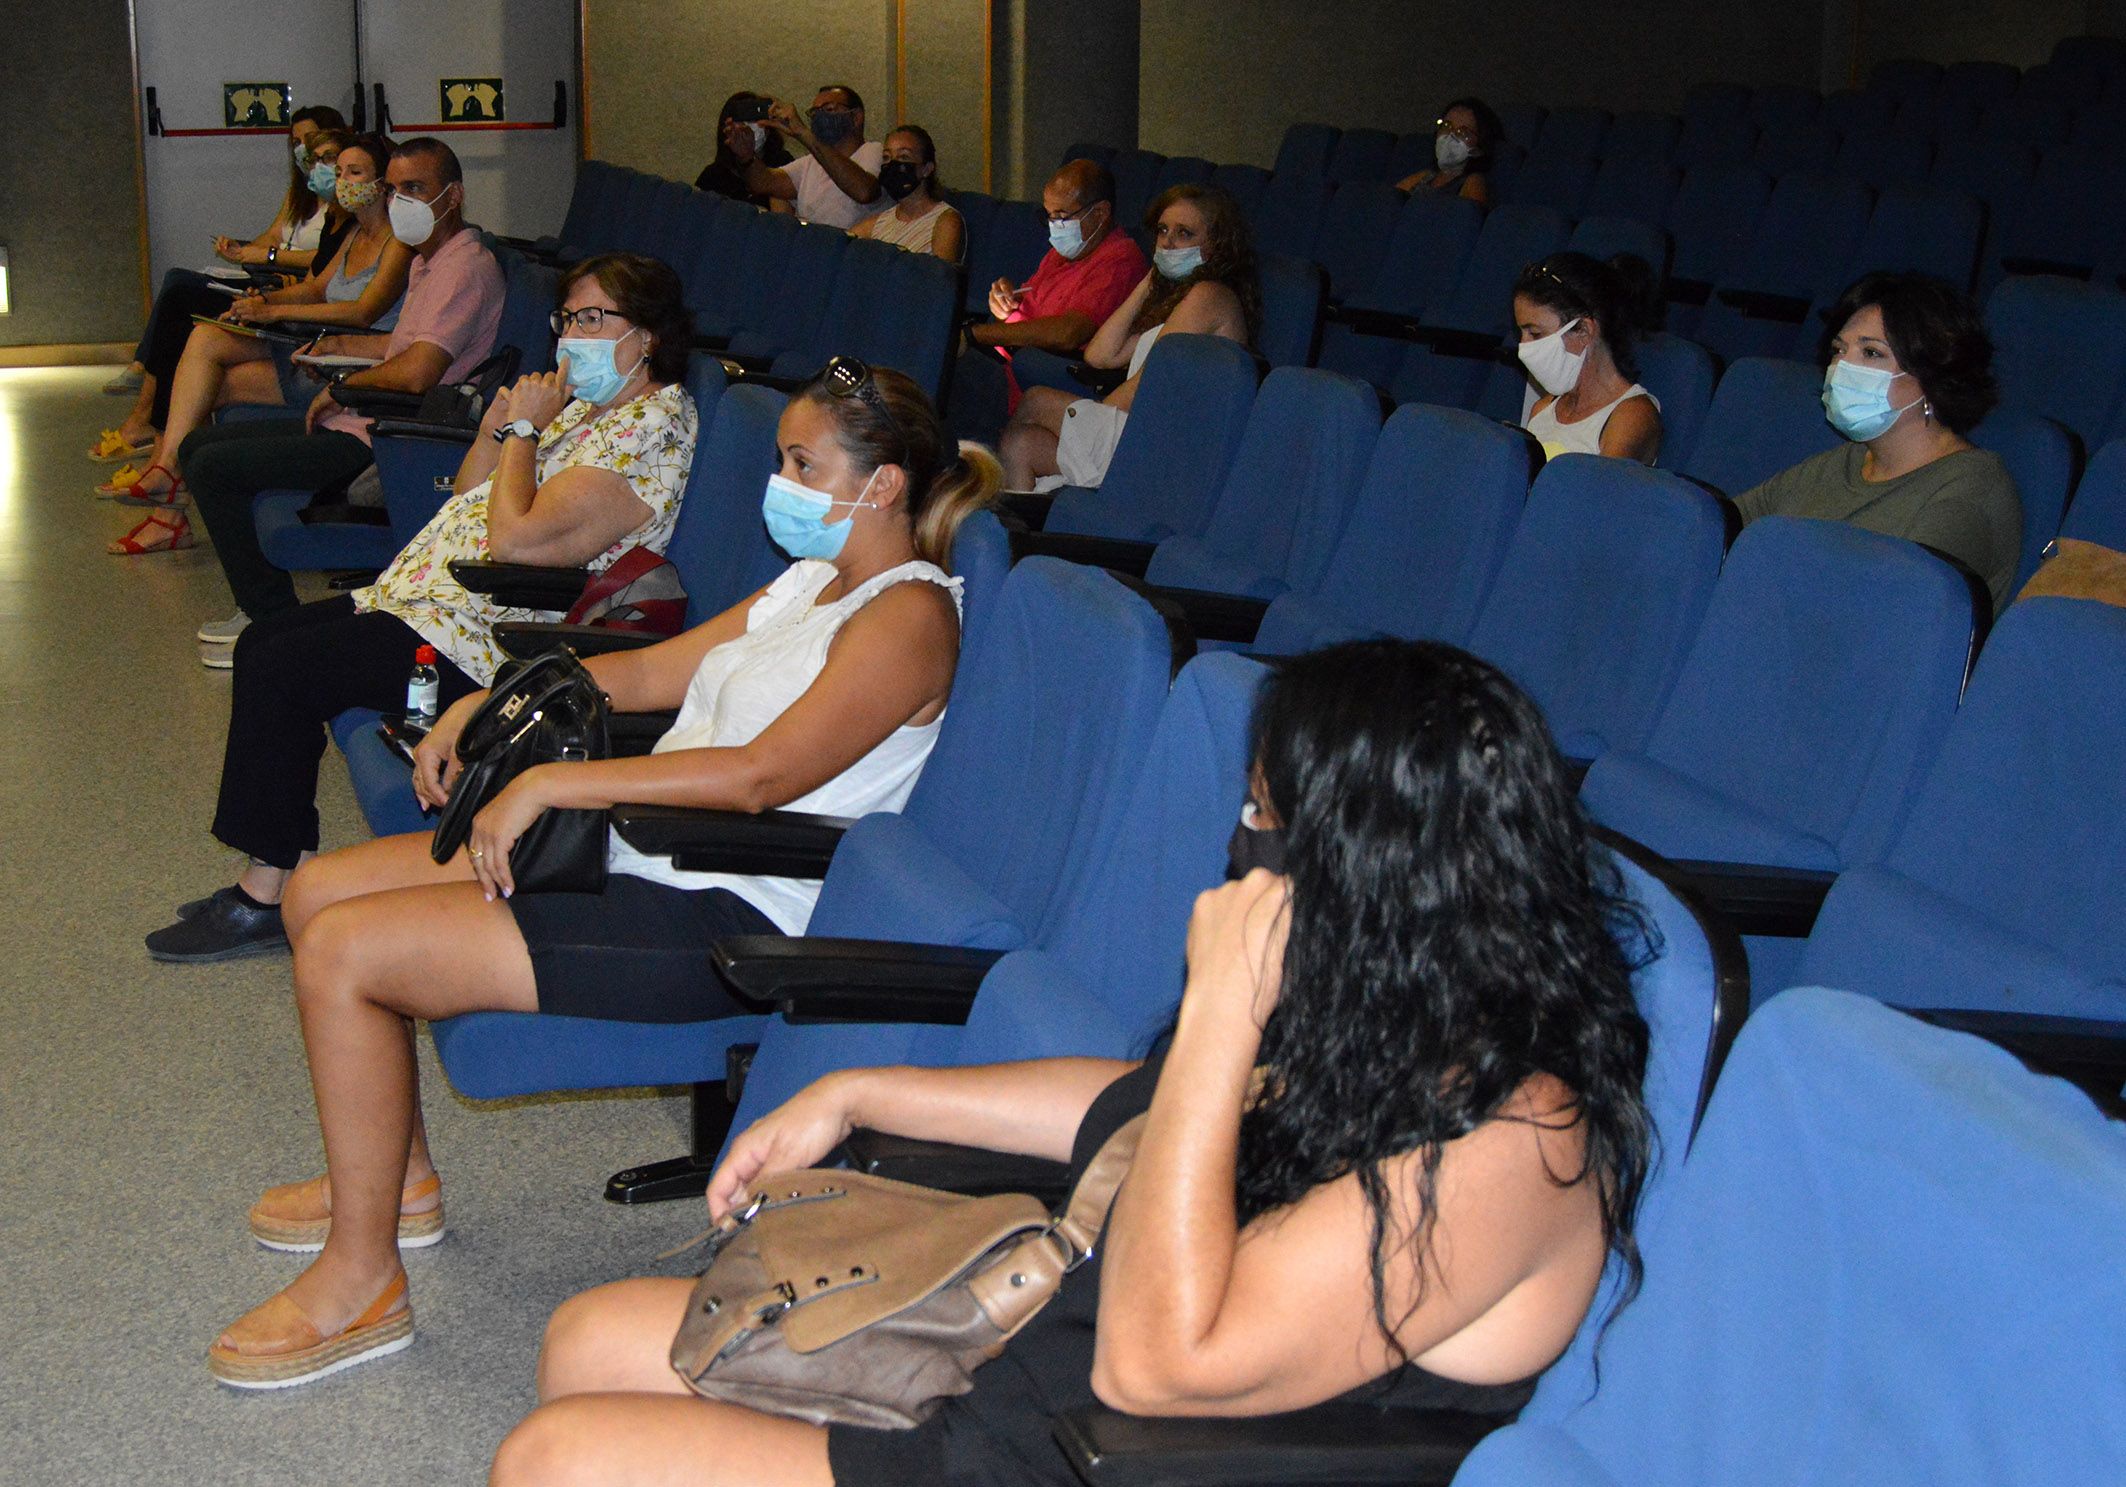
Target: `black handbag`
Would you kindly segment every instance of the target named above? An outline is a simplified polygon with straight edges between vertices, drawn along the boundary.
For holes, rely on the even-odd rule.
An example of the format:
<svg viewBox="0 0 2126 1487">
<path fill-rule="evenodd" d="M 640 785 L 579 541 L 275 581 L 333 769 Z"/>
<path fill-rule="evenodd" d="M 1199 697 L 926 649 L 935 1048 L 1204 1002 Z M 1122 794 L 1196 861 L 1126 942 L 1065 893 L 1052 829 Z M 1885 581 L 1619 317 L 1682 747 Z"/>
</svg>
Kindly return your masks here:
<svg viewBox="0 0 2126 1487">
<path fill-rule="evenodd" d="M 523 771 L 542 763 L 610 758 L 607 698 L 574 654 L 561 648 L 506 667 L 461 734 L 455 748 L 463 767 L 437 822 L 430 849 L 437 864 L 447 863 L 466 843 L 475 815 Z M 607 879 L 608 825 L 606 811 L 594 809 L 547 809 L 529 826 L 510 851 L 510 869 L 516 891 L 602 893 Z"/>
</svg>

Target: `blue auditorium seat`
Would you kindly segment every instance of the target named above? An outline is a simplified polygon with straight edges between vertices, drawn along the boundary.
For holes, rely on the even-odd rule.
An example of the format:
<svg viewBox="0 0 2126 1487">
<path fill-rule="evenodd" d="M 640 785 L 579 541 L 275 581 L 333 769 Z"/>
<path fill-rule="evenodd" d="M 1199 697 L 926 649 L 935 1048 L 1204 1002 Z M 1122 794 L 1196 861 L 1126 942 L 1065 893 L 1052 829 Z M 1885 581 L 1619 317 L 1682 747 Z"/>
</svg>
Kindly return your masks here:
<svg viewBox="0 0 2126 1487">
<path fill-rule="evenodd" d="M 1617 113 L 1601 146 L 1604 162 L 1632 162 L 1644 165 L 1667 165 L 1680 136 L 1682 120 L 1676 115 L 1644 111 Z"/>
<path fill-rule="evenodd" d="M 1387 171 L 1396 146 L 1396 136 L 1387 130 L 1368 128 L 1351 128 L 1343 131 L 1327 159 L 1325 174 L 1334 183 L 1361 181 L 1378 183 L 1388 179 Z"/>
<path fill-rule="evenodd" d="M 1383 267 L 1383 260 L 1405 206 L 1405 197 L 1391 184 L 1376 178 L 1353 178 L 1336 186 L 1321 225 L 1313 256 L 1326 272 L 1330 297 L 1341 301 L 1367 290 Z"/>
<path fill-rule="evenodd" d="M 890 1063 L 941 1066 L 1065 1056 L 1135 1058 L 1173 1015 L 1183 983 L 1183 945 L 1195 897 L 1224 879 L 1227 844 L 1247 793 L 1249 722 L 1263 666 L 1232 655 L 1196 657 L 1179 675 L 1138 755 L 1122 762 L 1128 772 L 1077 871 L 1059 890 L 1057 907 L 1034 940 L 1001 958 L 985 975 L 963 1026 L 910 1023 L 767 1024 L 762 1030 L 734 1127 L 774 1107 L 816 1077 L 837 1069 Z"/>
<path fill-rule="evenodd" d="M 1256 347 L 1262 357 L 1271 367 L 1307 367 L 1314 363 L 1321 341 L 1327 288 L 1325 275 L 1317 263 L 1303 256 L 1263 251 L 1258 254 L 1258 273 L 1262 299 L 1262 321 Z"/>
<path fill-rule="evenodd" d="M 761 315 L 781 284 L 785 266 L 801 227 L 794 216 L 769 212 L 733 203 L 743 215 L 735 219 L 736 232 L 709 238 L 702 255 L 721 254 L 721 263 L 704 262 L 693 277 L 699 288 L 688 301 L 697 334 L 718 339 L 727 338 L 746 325 L 748 317 Z"/>
<path fill-rule="evenodd" d="M 1588 188 L 1582 207 L 1588 214 L 1636 218 L 1659 228 L 1666 223 L 1681 180 L 1681 171 L 1664 161 L 1611 154 L 1603 160 Z"/>
<path fill-rule="evenodd" d="M 1770 131 L 1784 130 L 1817 122 L 1822 102 L 1820 95 L 1813 90 L 1792 84 L 1772 84 L 1757 89 L 1750 99 L 1750 114 L 1761 130 Z"/>
<path fill-rule="evenodd" d="M 1117 224 L 1126 231 L 1135 231 L 1141 223 L 1147 204 L 1155 193 L 1157 177 L 1167 158 L 1163 154 L 1139 149 L 1118 150 L 1108 163 L 1115 182 L 1115 215 Z"/>
<path fill-rule="evenodd" d="M 1825 94 L 1818 115 L 1819 121 L 1839 131 L 1847 144 L 1888 134 L 1897 109 L 1897 100 L 1885 94 L 1861 89 L 1845 89 Z"/>
<path fill-rule="evenodd" d="M 2044 152 L 2020 207 L 1997 240 L 1999 266 L 2009 275 L 2042 274 L 2088 279 L 2100 268 L 2116 260 L 2121 239 L 2126 239 L 2126 163 L 2113 148 L 2064 145 Z"/>
<path fill-rule="evenodd" d="M 1610 124 L 1610 115 L 1606 110 L 1588 107 L 1568 107 L 1549 111 L 1534 137 L 1526 143 L 1532 159 L 1541 154 L 1556 154 L 1590 160 L 1600 156 Z"/>
<path fill-rule="evenodd" d="M 1671 858 L 1834 871 L 1880 853 L 1898 828 L 1956 710 L 1980 617 L 1964 575 L 1916 545 L 1833 522 L 1769 516 L 1749 525 L 1732 547 L 1692 648 L 1643 750 L 1613 750 L 1593 764 L 1580 795 L 1596 819 Z"/>
<path fill-rule="evenodd" d="M 1663 441 L 1654 467 L 1666 470 L 1683 469 L 1696 445 L 1713 398 L 1717 377 L 1716 363 L 1711 354 L 1698 344 L 1664 332 L 1645 337 L 1635 349 L 1639 382 L 1654 395 L 1660 406 Z"/>
<path fill-rule="evenodd" d="M 1144 575 L 1154 585 L 1271 600 L 1290 589 L 1316 590 L 1354 501 L 1379 432 L 1381 415 L 1377 393 L 1357 380 L 1317 369 L 1277 368 L 1263 381 L 1226 479 L 1200 534 L 1186 533 L 1159 542 Z"/>
<path fill-rule="evenodd" d="M 834 329 L 825 324 L 832 287 L 852 239 L 846 231 L 821 224 L 801 224 L 785 246 L 774 287 L 755 304 L 741 308 L 734 317 L 728 348 L 733 355 L 771 358 L 783 350 L 812 346 Z"/>
<path fill-rule="evenodd" d="M 1173 535 L 1202 532 L 1240 442 L 1256 397 L 1257 369 L 1247 349 L 1220 336 L 1163 334 L 1147 358 L 1131 411 L 1100 487 L 1062 487 L 1045 516 L 1045 531 L 1157 543 Z"/>
<path fill-rule="evenodd" d="M 1469 344 L 1415 344 L 1404 353 L 1391 386 L 1397 402 L 1423 401 L 1472 408 L 1481 397 L 1488 375 L 1507 345 L 1512 331 L 1512 284 L 1525 267 L 1561 249 L 1569 231 L 1564 215 L 1544 207 L 1506 204 L 1491 209 L 1453 286 L 1439 302 L 1427 305 L 1423 317 L 1426 327 L 1451 333 Z"/>
<path fill-rule="evenodd" d="M 1258 253 L 1281 253 L 1303 258 L 1313 257 L 1321 223 L 1328 209 L 1333 188 L 1324 176 L 1307 172 L 1279 170 L 1256 198 L 1248 215 Z"/>
<path fill-rule="evenodd" d="M 1694 445 L 1680 469 L 1683 474 L 1732 498 L 1816 454 L 1841 444 L 1841 436 L 1828 424 L 1821 402 L 1823 371 L 1811 363 L 1748 357 L 1729 366 L 1721 378 Z"/>
<path fill-rule="evenodd" d="M 1929 101 L 1941 90 L 1943 70 L 1939 64 L 1916 59 L 1892 58 L 1878 62 L 1871 70 L 1866 87 L 1868 92 L 1888 97 L 1900 108 L 1915 102 Z"/>
<path fill-rule="evenodd" d="M 1273 165 L 1273 175 L 1283 177 L 1297 175 L 1326 179 L 1329 159 L 1342 132 L 1336 127 L 1324 124 L 1294 123 L 1286 129 Z"/>
<path fill-rule="evenodd" d="M 2023 519 L 2020 553 L 2013 587 L 2018 590 L 2036 570 L 2048 545 L 2059 532 L 2063 513 L 2075 481 L 2077 446 L 2075 438 L 2054 421 L 2012 408 L 1996 408 L 1968 436 L 1977 447 L 1991 451 L 2002 460 L 2017 487 Z"/>
<path fill-rule="evenodd" d="M 1692 335 L 1696 317 L 1714 285 L 1741 265 L 1750 251 L 1773 186 L 1769 178 L 1749 164 L 1721 163 L 1688 168 L 1672 202 L 1667 225 L 1674 240 L 1669 292 L 1672 308 L 1669 328 L 1682 335 Z"/>
<path fill-rule="evenodd" d="M 1172 187 L 1182 185 L 1206 185 L 1211 183 L 1217 169 L 1215 163 L 1203 157 L 1187 156 L 1167 157 L 1161 167 L 1154 182 L 1153 199 Z"/>
<path fill-rule="evenodd" d="M 1731 269 L 1716 278 L 1713 296 L 1698 319 L 1691 336 L 1725 359 L 1753 356 L 1794 354 L 1799 341 L 1815 342 L 1819 329 L 1808 321 L 1809 307 L 1832 301 L 1846 285 L 1854 256 L 1866 232 L 1873 204 L 1870 188 L 1852 180 L 1796 171 L 1778 179 L 1747 251 Z"/>
<path fill-rule="evenodd" d="M 1975 195 L 1921 184 L 1886 187 L 1878 196 L 1864 232 L 1843 277 L 1849 282 L 1876 270 L 1925 272 L 1968 291 L 1976 272 L 1983 232 L 1984 208 Z M 1814 354 L 1819 325 L 1803 324 L 1810 344 L 1796 338 L 1795 354 Z"/>
<path fill-rule="evenodd" d="M 1795 172 L 1823 173 L 1830 171 L 1840 145 L 1840 139 L 1836 131 L 1820 123 L 1806 122 L 1763 129 L 1751 158 L 1758 168 L 1777 179 Z"/>
<path fill-rule="evenodd" d="M 2126 1021 L 2126 916 L 2119 912 L 2117 866 L 2126 832 L 2126 687 L 2126 610 L 2090 600 L 2039 597 L 2012 603 L 1993 629 L 1948 735 L 1899 835 L 1873 864 L 1846 870 L 1831 888 L 1800 955 L 1797 983 L 1836 984 L 1896 1005 L 2029 1012 Z"/>
<path fill-rule="evenodd" d="M 1067 146 L 1060 162 L 1066 164 L 1076 160 L 1085 159 L 1105 164 L 1113 158 L 1115 151 L 1113 146 L 1094 141 L 1080 141 Z"/>
<path fill-rule="evenodd" d="M 1400 211 L 1372 281 L 1344 297 L 1344 308 L 1421 319 L 1433 305 L 1443 305 L 1481 232 L 1485 212 L 1475 203 L 1457 195 L 1420 191 L 1412 193 Z M 1384 335 L 1366 333 L 1353 324 L 1331 323 L 1323 331 L 1318 365 L 1385 386 L 1392 381 L 1405 350 L 1405 343 Z"/>
<path fill-rule="evenodd" d="M 1727 530 L 1717 500 L 1688 481 L 1627 461 L 1570 453 L 1544 465 L 1469 638 L 1468 648 L 1503 668 L 1541 707 L 1562 752 L 1589 760 L 1612 748 L 1641 748 L 1693 640 L 1720 568 Z"/>
<path fill-rule="evenodd" d="M 2000 388 L 2001 406 L 2055 419 L 2073 431 L 2088 449 L 2100 444 L 2112 427 L 2126 389 L 2126 294 L 2113 287 L 2085 284 L 2050 276 L 2005 278 L 1987 299 L 1985 317 L 1995 348 L 1994 372 Z"/>
<path fill-rule="evenodd" d="M 1518 1421 L 1483 1439 L 1453 1479 L 1457 1487 L 1694 1487 L 1698 1484 L 1866 1481 L 1879 1487 L 1989 1487 L 2006 1482 L 2106 1481 L 2125 1447 L 2117 1421 L 2126 1402 L 2126 1341 L 2110 1320 L 2126 1308 L 2126 1271 L 2117 1265 L 2115 1237 L 2126 1220 L 2126 1135 L 2066 1081 L 2041 1076 L 1989 1042 L 1926 1025 L 1843 992 L 1807 988 L 1778 997 L 1742 1029 L 1681 1172 L 1665 1171 L 1639 1226 L 1646 1284 L 1604 1332 L 1587 1325 L 1567 1361 L 1598 1351 L 1599 1367 L 1553 1367 Z"/>
<path fill-rule="evenodd" d="M 1271 174 L 1263 167 L 1242 163 L 1229 163 L 1217 166 L 1211 175 L 1211 183 L 1232 195 L 1250 217 L 1251 223 L 1254 206 L 1268 186 Z"/>
<path fill-rule="evenodd" d="M 1547 116 L 1547 111 L 1543 106 L 1525 102 L 1508 102 L 1496 106 L 1495 111 L 1501 122 L 1504 139 L 1526 147 L 1536 139 Z M 1429 140 L 1435 131 L 1425 130 L 1425 137 Z"/>
<path fill-rule="evenodd" d="M 1939 143 L 1927 183 L 1936 187 L 1975 195 L 1985 207 L 1986 221 L 1977 288 L 1982 295 L 2003 275 L 1999 262 L 2001 247 L 2014 225 L 2037 169 L 2037 156 L 2028 146 L 2012 141 L 1960 136 Z"/>
<path fill-rule="evenodd" d="M 1657 284 L 1664 272 L 1669 255 L 1669 245 L 1666 233 L 1646 220 L 1627 216 L 1588 215 L 1579 218 L 1565 246 L 1604 263 L 1621 254 L 1629 254 L 1645 261 Z"/>
<path fill-rule="evenodd" d="M 1038 202 L 999 200 L 984 233 L 978 238 L 970 232 L 966 261 L 965 310 L 986 316 L 989 288 L 999 277 L 1020 285 L 1034 273 L 1049 248 L 1046 213 Z"/>
<path fill-rule="evenodd" d="M 2075 489 L 2060 530 L 2061 535 L 2126 552 L 2126 440 L 2115 439 L 2105 444 L 2092 456 Z"/>
<path fill-rule="evenodd" d="M 1261 654 L 1294 654 L 1338 641 L 1379 634 L 1461 643 L 1471 628 L 1521 514 L 1537 452 L 1524 434 L 1472 413 L 1422 404 L 1407 404 L 1395 410 L 1382 428 L 1341 538 L 1330 555 L 1316 588 L 1282 594 L 1271 602 L 1249 649 Z"/>
<path fill-rule="evenodd" d="M 1508 186 L 1500 188 L 1499 201 L 1550 207 L 1570 218 L 1580 214 L 1597 169 L 1597 160 L 1566 145 L 1538 145 L 1524 160 Z"/>
<path fill-rule="evenodd" d="M 1703 168 L 1746 165 L 1754 149 L 1758 134 L 1757 126 L 1745 111 L 1692 113 L 1687 106 L 1681 132 L 1671 156 L 1672 162 L 1687 172 Z"/>
<path fill-rule="evenodd" d="M 2074 131 L 2075 111 L 2065 100 L 2054 94 L 2019 94 L 1990 104 L 1981 117 L 1977 132 L 1986 137 L 2012 139 L 2029 145 L 2041 152 L 2066 144 Z"/>
</svg>

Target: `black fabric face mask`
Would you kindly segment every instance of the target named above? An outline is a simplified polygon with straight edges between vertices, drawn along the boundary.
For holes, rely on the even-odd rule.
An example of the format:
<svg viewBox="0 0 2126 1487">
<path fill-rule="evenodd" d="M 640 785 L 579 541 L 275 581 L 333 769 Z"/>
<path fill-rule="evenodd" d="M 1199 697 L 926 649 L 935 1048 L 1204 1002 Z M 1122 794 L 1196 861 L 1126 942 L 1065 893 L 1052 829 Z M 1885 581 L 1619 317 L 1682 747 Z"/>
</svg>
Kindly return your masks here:
<svg viewBox="0 0 2126 1487">
<path fill-rule="evenodd" d="M 902 160 L 891 160 L 882 165 L 877 178 L 882 189 L 895 201 L 902 201 L 915 191 L 920 183 L 920 167 L 914 162 Z"/>
<path fill-rule="evenodd" d="M 1283 830 L 1252 828 L 1243 822 L 1236 825 L 1228 844 L 1228 881 L 1238 880 L 1258 866 L 1281 876 L 1286 872 Z"/>
</svg>

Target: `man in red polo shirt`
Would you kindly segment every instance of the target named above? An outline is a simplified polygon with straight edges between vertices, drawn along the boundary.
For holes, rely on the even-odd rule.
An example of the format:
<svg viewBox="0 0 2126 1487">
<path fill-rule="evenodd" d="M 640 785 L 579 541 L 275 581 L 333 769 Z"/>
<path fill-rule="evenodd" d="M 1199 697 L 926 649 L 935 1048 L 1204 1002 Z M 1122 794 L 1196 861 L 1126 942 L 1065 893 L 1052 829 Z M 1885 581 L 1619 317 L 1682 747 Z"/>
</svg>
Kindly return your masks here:
<svg viewBox="0 0 2126 1487">
<path fill-rule="evenodd" d="M 1000 277 L 990 288 L 989 307 L 995 320 L 969 327 L 968 338 L 976 347 L 996 347 L 1007 359 L 1014 348 L 1033 347 L 1063 355 L 1079 353 L 1106 319 L 1124 302 L 1149 271 L 1147 261 L 1135 241 L 1115 223 L 1114 179 L 1106 167 L 1091 160 L 1074 160 L 1061 167 L 1042 189 L 1042 202 L 1047 213 L 1050 249 L 1022 286 Z M 1007 371 L 1007 413 L 1017 405 L 1020 390 Z"/>
</svg>

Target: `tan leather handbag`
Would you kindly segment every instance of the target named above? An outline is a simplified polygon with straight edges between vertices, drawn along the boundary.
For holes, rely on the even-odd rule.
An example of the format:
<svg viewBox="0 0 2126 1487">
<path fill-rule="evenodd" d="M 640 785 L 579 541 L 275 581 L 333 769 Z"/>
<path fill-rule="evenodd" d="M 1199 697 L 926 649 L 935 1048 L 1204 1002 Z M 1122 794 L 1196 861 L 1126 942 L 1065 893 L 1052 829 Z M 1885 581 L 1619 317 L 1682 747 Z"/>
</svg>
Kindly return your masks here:
<svg viewBox="0 0 2126 1487">
<path fill-rule="evenodd" d="M 1057 1291 L 1064 1275 L 1088 1258 L 1135 1151 L 1143 1116 L 1123 1125 L 1094 1156 L 1059 1218 L 1030 1194 L 973 1198 L 844 1170 L 810 1169 L 763 1178 L 751 1202 L 709 1231 L 710 1261 L 694 1290 L 670 1354 L 674 1369 L 702 1396 L 816 1423 L 904 1429 L 921 1423 L 947 1398 L 970 1390 L 973 1370 L 993 1358 Z"/>
</svg>

